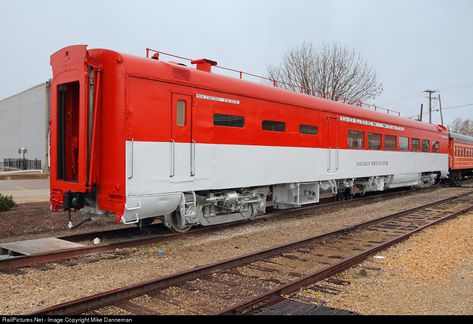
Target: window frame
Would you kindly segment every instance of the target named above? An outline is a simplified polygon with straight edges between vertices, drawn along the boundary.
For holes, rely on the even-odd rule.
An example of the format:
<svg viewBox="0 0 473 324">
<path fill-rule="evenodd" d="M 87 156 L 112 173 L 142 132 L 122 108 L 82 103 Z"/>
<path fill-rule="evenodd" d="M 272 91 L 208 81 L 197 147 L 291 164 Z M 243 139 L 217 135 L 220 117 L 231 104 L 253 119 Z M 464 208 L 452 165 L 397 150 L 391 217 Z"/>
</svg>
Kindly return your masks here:
<svg viewBox="0 0 473 324">
<path fill-rule="evenodd" d="M 367 134 L 368 144 L 368 150 L 382 150 L 382 134 L 380 133 L 368 132 Z M 370 134 L 379 136 L 379 147 L 377 148 L 370 148 Z"/>
<path fill-rule="evenodd" d="M 383 147 L 384 151 L 397 151 L 397 136 L 395 135 L 385 134 L 384 136 Z M 394 138 L 394 144 L 393 148 L 388 149 L 386 148 L 386 144 L 388 141 L 387 142 L 386 137 L 390 137 Z"/>
<path fill-rule="evenodd" d="M 421 142 L 420 138 L 411 138 L 410 149 L 411 152 L 420 152 L 421 147 L 420 146 Z M 417 150 L 414 150 L 414 141 L 418 142 L 417 143 Z"/>
<path fill-rule="evenodd" d="M 432 141 L 432 145 L 431 150 L 432 148 L 431 152 L 434 153 L 439 153 L 440 151 L 440 142 L 438 141 Z M 437 148 L 435 148 L 435 145 L 437 145 Z"/>
<path fill-rule="evenodd" d="M 347 148 L 351 149 L 362 150 L 365 148 L 365 132 L 363 131 L 353 129 L 349 129 L 347 133 Z M 349 144 L 351 144 L 350 137 L 350 132 L 362 133 L 361 134 L 361 146 L 357 147 L 354 147 Z"/>
<path fill-rule="evenodd" d="M 409 152 L 410 143 L 409 138 L 410 137 L 400 136 L 398 138 L 398 151 L 405 152 Z M 407 144 L 405 148 L 406 149 L 402 149 L 401 147 L 401 144 L 402 140 L 405 140 L 403 139 L 407 140 Z"/>
<path fill-rule="evenodd" d="M 272 120 L 268 120 L 264 119 L 266 120 L 262 120 L 261 126 L 263 131 L 279 132 L 281 133 L 286 131 L 286 122 Z M 268 125 L 268 123 L 271 123 L 273 127 L 270 128 L 272 129 L 265 128 L 265 125 Z M 283 126 L 282 129 L 277 129 L 278 126 Z"/>
<path fill-rule="evenodd" d="M 421 142 L 421 152 L 428 152 L 426 153 L 430 152 L 430 140 L 428 139 L 422 139 Z M 427 143 L 427 147 L 426 145 L 427 150 L 424 150 L 425 148 L 424 144 Z"/>
<path fill-rule="evenodd" d="M 233 115 L 221 113 L 214 113 L 213 116 L 213 126 L 222 127 L 240 128 L 244 128 L 245 126 L 245 117 L 241 115 Z M 241 119 L 242 124 L 235 125 L 227 124 L 220 124 L 216 123 L 216 119 L 217 115 L 219 117 L 228 117 L 237 118 Z"/>
<path fill-rule="evenodd" d="M 187 105 L 187 101 L 182 99 L 178 99 L 177 101 L 176 114 L 176 126 L 181 127 L 185 127 L 186 125 L 186 115 Z M 184 105 L 179 105 L 182 104 Z"/>
<path fill-rule="evenodd" d="M 299 124 L 299 132 L 300 134 L 316 136 L 318 135 L 318 127 L 314 125 L 303 124 Z M 315 129 L 315 133 L 307 132 L 303 131 L 303 127 L 307 128 L 311 128 Z"/>
</svg>

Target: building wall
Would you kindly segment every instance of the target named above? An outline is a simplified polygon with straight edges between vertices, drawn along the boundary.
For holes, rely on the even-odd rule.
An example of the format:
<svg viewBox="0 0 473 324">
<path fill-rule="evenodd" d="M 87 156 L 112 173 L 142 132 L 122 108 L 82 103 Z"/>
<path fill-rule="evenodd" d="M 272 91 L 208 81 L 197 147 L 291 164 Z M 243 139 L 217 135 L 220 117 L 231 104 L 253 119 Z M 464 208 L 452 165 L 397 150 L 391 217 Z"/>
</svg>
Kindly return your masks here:
<svg viewBox="0 0 473 324">
<path fill-rule="evenodd" d="M 27 148 L 26 159 L 40 159 L 44 170 L 48 170 L 48 134 L 49 86 L 49 82 L 45 82 L 0 101 L 0 163 L 5 158 L 19 158 L 18 148 Z"/>
</svg>

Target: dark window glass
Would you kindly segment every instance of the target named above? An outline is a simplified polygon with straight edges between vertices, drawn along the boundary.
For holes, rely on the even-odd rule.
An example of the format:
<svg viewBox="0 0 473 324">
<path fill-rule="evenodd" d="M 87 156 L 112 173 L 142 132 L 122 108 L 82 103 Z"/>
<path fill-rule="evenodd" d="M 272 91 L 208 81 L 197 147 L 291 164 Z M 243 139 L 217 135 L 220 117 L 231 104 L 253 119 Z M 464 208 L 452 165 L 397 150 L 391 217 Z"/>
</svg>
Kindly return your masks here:
<svg viewBox="0 0 473 324">
<path fill-rule="evenodd" d="M 263 120 L 262 122 L 262 126 L 263 130 L 274 131 L 280 132 L 284 132 L 285 130 L 285 123 L 283 122 L 267 120 Z"/>
<path fill-rule="evenodd" d="M 440 152 L 439 151 L 439 142 L 437 141 L 433 141 L 432 146 L 432 151 L 436 153 Z"/>
<path fill-rule="evenodd" d="M 299 132 L 303 134 L 316 135 L 318 134 L 318 129 L 316 126 L 306 125 L 302 125 L 302 123 L 299 127 Z"/>
<path fill-rule="evenodd" d="M 350 130 L 348 132 L 348 147 L 350 148 L 359 149 L 363 149 L 364 145 L 363 141 L 364 139 L 364 132 L 360 131 Z"/>
<path fill-rule="evenodd" d="M 414 138 L 412 138 L 411 143 L 411 151 L 415 152 L 419 152 L 420 150 L 420 139 Z"/>
<path fill-rule="evenodd" d="M 385 139 L 384 148 L 386 150 L 392 150 L 392 151 L 396 150 L 396 136 L 390 135 L 385 135 Z"/>
<path fill-rule="evenodd" d="M 229 115 L 221 114 L 214 114 L 213 121 L 214 125 L 219 126 L 237 127 L 241 128 L 244 127 L 244 117 L 240 116 Z"/>
<path fill-rule="evenodd" d="M 381 148 L 381 134 L 375 133 L 368 133 L 368 149 L 375 150 L 380 150 Z"/>
<path fill-rule="evenodd" d="M 407 137 L 399 137 L 399 151 L 408 151 L 409 145 L 409 141 Z"/>
<path fill-rule="evenodd" d="M 430 141 L 428 140 L 422 140 L 422 152 L 429 152 L 430 145 Z"/>
</svg>

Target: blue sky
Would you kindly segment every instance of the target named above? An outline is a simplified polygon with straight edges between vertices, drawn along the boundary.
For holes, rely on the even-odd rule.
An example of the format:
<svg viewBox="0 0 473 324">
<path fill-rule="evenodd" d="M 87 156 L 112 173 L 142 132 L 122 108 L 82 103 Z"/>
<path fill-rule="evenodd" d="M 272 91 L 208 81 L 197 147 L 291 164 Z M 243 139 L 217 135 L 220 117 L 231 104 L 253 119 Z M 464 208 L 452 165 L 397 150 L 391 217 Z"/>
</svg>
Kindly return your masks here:
<svg viewBox="0 0 473 324">
<path fill-rule="evenodd" d="M 219 65 L 265 75 L 267 64 L 278 62 L 288 49 L 306 41 L 316 44 L 336 42 L 358 50 L 376 70 L 379 80 L 384 86 L 384 93 L 373 101 L 378 105 L 400 111 L 406 117 L 417 115 L 421 103 L 428 104 L 422 90 L 431 89 L 440 91 L 443 107 L 454 107 L 473 103 L 473 0 L 416 0 L 402 1 L 360 0 L 304 1 L 300 0 L 284 1 L 272 0 L 170 1 L 52 1 L 0 0 L 0 69 L 0 99 L 47 80 L 52 75 L 48 57 L 59 48 L 74 44 L 88 44 L 90 48 L 107 48 L 135 55 L 145 55 L 145 48 L 149 47 L 191 58 L 204 57 L 218 61 Z M 473 118 L 473 106 L 445 110 L 447 124 L 457 117 Z M 434 123 L 440 119 L 434 115 Z"/>
</svg>

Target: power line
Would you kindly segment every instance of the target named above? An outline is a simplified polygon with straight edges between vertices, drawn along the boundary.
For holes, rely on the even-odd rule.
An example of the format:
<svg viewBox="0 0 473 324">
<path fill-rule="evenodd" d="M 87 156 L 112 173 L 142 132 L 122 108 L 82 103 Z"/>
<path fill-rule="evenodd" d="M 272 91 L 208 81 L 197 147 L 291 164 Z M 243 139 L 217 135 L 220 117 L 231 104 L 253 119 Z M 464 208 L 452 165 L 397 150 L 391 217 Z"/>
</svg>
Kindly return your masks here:
<svg viewBox="0 0 473 324">
<path fill-rule="evenodd" d="M 443 108 L 444 110 L 447 109 L 453 109 L 462 108 L 466 107 L 473 106 L 473 102 L 472 104 L 468 104 L 464 105 L 455 106 Z"/>
<path fill-rule="evenodd" d="M 443 108 L 442 106 L 442 110 L 448 109 L 452 109 L 465 108 L 471 106 L 473 106 L 473 103 L 471 104 L 462 105 L 449 107 Z M 408 117 L 407 118 L 411 119 L 419 117 L 419 115 L 417 115 Z M 430 113 L 427 111 L 425 112 L 423 112 L 422 115 L 426 115 Z M 440 110 L 438 109 L 433 109 L 432 112 L 436 112 Z"/>
</svg>

